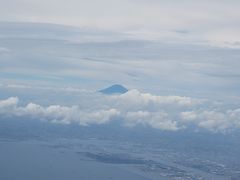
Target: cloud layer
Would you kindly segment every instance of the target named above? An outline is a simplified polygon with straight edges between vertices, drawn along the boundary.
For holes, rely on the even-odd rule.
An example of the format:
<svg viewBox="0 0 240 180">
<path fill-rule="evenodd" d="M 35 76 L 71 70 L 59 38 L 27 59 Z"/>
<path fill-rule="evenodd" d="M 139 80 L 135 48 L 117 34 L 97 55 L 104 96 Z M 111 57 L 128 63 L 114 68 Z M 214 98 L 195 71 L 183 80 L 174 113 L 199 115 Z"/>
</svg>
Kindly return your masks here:
<svg viewBox="0 0 240 180">
<path fill-rule="evenodd" d="M 240 75 L 239 71 L 240 63 L 239 59 L 240 51 L 235 49 L 231 49 L 211 48 L 203 46 L 199 46 L 143 41 L 94 42 L 88 42 L 80 43 L 70 41 L 56 40 L 55 38 L 62 38 L 64 33 L 67 31 L 64 27 L 43 25 L 43 24 L 23 24 L 8 23 L 2 26 L 0 22 L 0 35 L 3 32 L 15 32 L 17 37 L 3 38 L 0 42 L 0 83 L 15 84 L 24 84 L 36 86 L 73 86 L 78 88 L 99 89 L 110 84 L 117 83 L 124 84 L 130 87 L 139 89 L 153 93 L 164 92 L 189 96 L 193 96 L 199 93 L 213 97 L 218 96 L 239 96 L 240 81 L 239 79 Z M 19 28 L 22 28 L 21 32 L 25 32 L 24 38 L 20 36 Z M 54 34 L 54 40 L 50 40 L 52 34 Z M 93 39 L 96 37 L 88 34 Z"/>
<path fill-rule="evenodd" d="M 240 17 L 238 0 L 222 1 L 213 0 L 210 2 L 206 0 L 199 1 L 189 0 L 182 1 L 172 0 L 173 1 L 153 0 L 149 1 L 143 0 L 138 1 L 134 0 L 124 0 L 120 1 L 114 0 L 104 0 L 100 1 L 96 0 L 85 1 L 81 0 L 71 0 L 67 2 L 63 0 L 37 0 L 33 1 L 25 0 L 11 0 L 7 1 L 1 0 L 1 5 L 0 9 L 1 13 L 0 18 L 1 21 L 14 21 L 45 22 L 72 25 L 82 27 L 98 28 L 123 32 L 135 38 L 158 39 L 177 41 L 206 42 L 217 45 L 221 45 L 238 46 L 240 27 L 238 22 Z"/>
<path fill-rule="evenodd" d="M 147 93 L 142 93 L 137 90 L 131 90 L 125 94 L 112 96 L 98 95 L 86 96 L 89 102 L 89 105 L 80 104 L 71 106 L 61 105 L 54 105 L 44 106 L 31 102 L 25 105 L 20 105 L 19 99 L 16 97 L 12 97 L 0 101 L 0 117 L 2 118 L 11 116 L 16 117 L 25 117 L 47 121 L 54 123 L 59 123 L 68 124 L 73 123 L 81 125 L 104 124 L 120 120 L 126 126 L 133 127 L 137 125 L 146 126 L 162 130 L 174 131 L 193 128 L 193 130 L 205 129 L 210 131 L 219 132 L 224 132 L 240 128 L 240 108 L 227 109 L 220 104 L 201 99 L 196 99 L 188 97 L 174 96 L 158 96 Z M 83 102 L 87 100 L 82 99 L 78 100 Z"/>
</svg>

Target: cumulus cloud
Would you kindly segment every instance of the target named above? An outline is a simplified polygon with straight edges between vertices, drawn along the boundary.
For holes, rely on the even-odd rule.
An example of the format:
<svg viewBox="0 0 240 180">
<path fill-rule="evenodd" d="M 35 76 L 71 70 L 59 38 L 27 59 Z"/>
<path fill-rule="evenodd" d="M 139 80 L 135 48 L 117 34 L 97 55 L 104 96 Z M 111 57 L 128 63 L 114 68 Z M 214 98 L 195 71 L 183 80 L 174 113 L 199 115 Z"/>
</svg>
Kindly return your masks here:
<svg viewBox="0 0 240 180">
<path fill-rule="evenodd" d="M 0 117 L 10 116 L 19 117 L 26 117 L 48 121 L 54 123 L 59 123 L 68 124 L 73 123 L 81 125 L 104 124 L 120 119 L 125 126 L 132 127 L 137 125 L 146 126 L 162 130 L 175 131 L 188 128 L 205 129 L 217 132 L 223 132 L 235 129 L 240 127 L 240 108 L 224 109 L 220 103 L 211 103 L 205 100 L 188 97 L 174 96 L 159 96 L 148 93 L 142 93 L 137 90 L 131 90 L 126 93 L 121 95 L 105 96 L 107 95 L 95 95 L 98 93 L 82 97 L 87 99 L 89 103 L 88 105 L 80 103 L 80 104 L 71 106 L 61 105 L 51 105 L 45 106 L 31 102 L 25 105 L 20 105 L 18 97 L 11 97 L 5 100 L 0 100 Z M 82 102 L 87 102 L 83 99 L 78 99 Z"/>
<path fill-rule="evenodd" d="M 209 110 L 195 111 L 182 112 L 180 115 L 182 120 L 186 123 L 191 123 L 195 124 L 199 127 L 211 130 L 212 131 L 225 131 L 229 129 L 231 129 L 240 128 L 240 109 L 236 109 L 232 110 L 227 110 L 222 112 L 213 110 Z"/>
<path fill-rule="evenodd" d="M 15 110 L 16 107 L 19 101 L 20 100 L 16 97 L 11 97 L 5 100 L 0 100 L 0 113 L 8 113 L 10 111 Z"/>
<path fill-rule="evenodd" d="M 164 112 L 156 112 L 142 111 L 139 111 L 135 112 L 127 112 L 125 116 L 124 116 L 126 124 L 126 125 L 131 126 L 135 126 L 133 125 L 140 124 L 145 125 L 164 130 L 168 130 L 175 131 L 179 129 L 181 129 L 177 126 L 177 122 L 172 120 L 168 119 L 168 114 Z"/>
<path fill-rule="evenodd" d="M 69 106 L 52 105 L 45 107 L 37 104 L 31 103 L 30 103 L 25 106 L 18 107 L 12 111 L 12 115 L 21 116 L 29 116 L 36 119 L 37 118 L 55 123 L 62 123 L 64 124 L 77 123 L 80 125 L 98 124 L 102 124 L 107 122 L 118 115 L 119 113 L 116 109 L 112 108 L 108 109 L 100 109 L 93 111 L 89 111 L 81 109 L 77 106 Z"/>
<path fill-rule="evenodd" d="M 189 107 L 200 104 L 204 101 L 203 100 L 190 98 L 191 97 L 173 96 L 161 96 L 153 95 L 149 93 L 142 93 L 135 89 L 116 97 L 118 100 L 122 100 L 123 102 L 127 102 L 133 104 L 131 105 L 135 105 L 139 104 L 144 106 L 147 105 L 151 104 L 162 105 L 173 105 L 183 107 Z"/>
</svg>

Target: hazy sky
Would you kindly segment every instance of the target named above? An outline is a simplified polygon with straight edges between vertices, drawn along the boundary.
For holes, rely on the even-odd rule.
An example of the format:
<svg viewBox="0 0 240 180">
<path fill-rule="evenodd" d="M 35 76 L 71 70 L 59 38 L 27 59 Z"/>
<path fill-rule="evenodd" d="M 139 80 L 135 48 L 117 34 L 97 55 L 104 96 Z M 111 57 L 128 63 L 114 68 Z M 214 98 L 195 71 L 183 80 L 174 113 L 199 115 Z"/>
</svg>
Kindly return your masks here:
<svg viewBox="0 0 240 180">
<path fill-rule="evenodd" d="M 126 126 L 141 124 L 160 129 L 174 131 L 191 127 L 207 129 L 213 131 L 225 131 L 240 128 L 240 91 L 240 10 L 240 1 L 234 0 L 213 0 L 209 1 L 179 0 L 166 1 L 158 0 L 91 0 L 87 1 L 77 0 L 12 0 L 0 2 L 0 117 L 9 116 L 36 117 L 58 123 L 99 124 L 106 123 L 121 118 Z M 123 95 L 107 97 L 95 91 L 116 83 L 125 85 L 131 90 Z"/>
<path fill-rule="evenodd" d="M 185 0 L 181 1 L 177 0 L 166 1 L 160 0 L 100 0 L 90 0 L 86 1 L 80 0 L 71 0 L 67 1 L 61 0 L 10 0 L 6 1 L 2 0 L 0 10 L 0 21 L 19 21 L 42 22 L 46 22 L 85 27 L 104 29 L 128 33 L 137 38 L 160 39 L 175 41 L 183 41 L 199 43 L 209 43 L 220 46 L 239 46 L 240 36 L 240 13 L 239 9 L 240 5 L 240 1 L 236 0 L 203 0 L 199 1 L 191 0 Z"/>
</svg>

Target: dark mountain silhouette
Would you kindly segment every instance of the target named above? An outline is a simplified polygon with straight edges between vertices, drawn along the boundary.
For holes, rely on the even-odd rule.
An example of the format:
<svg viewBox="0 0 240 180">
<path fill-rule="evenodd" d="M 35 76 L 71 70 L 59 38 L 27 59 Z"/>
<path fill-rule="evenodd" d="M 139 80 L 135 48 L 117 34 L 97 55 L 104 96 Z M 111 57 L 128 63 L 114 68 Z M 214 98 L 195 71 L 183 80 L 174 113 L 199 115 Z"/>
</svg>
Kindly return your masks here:
<svg viewBox="0 0 240 180">
<path fill-rule="evenodd" d="M 121 85 L 117 84 L 111 86 L 110 87 L 103 89 L 98 92 L 100 92 L 104 94 L 123 94 L 127 92 L 128 90 L 128 89 Z"/>
</svg>

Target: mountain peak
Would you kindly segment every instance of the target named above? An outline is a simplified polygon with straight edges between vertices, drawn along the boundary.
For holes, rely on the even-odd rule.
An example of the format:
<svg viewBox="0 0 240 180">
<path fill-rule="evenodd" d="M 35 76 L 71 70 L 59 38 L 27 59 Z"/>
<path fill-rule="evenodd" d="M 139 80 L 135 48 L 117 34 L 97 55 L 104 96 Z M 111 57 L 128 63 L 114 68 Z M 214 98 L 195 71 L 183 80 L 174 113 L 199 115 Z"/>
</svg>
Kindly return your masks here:
<svg viewBox="0 0 240 180">
<path fill-rule="evenodd" d="M 106 88 L 99 91 L 100 92 L 104 94 L 123 94 L 127 92 L 129 90 L 123 86 L 119 84 L 115 84 L 111 86 Z"/>
</svg>

